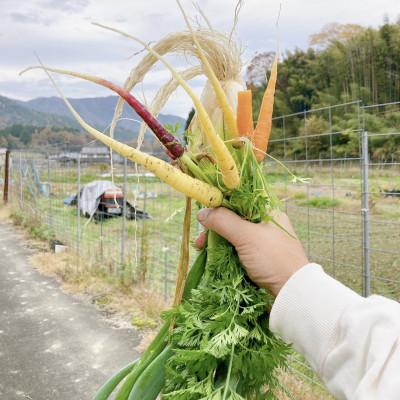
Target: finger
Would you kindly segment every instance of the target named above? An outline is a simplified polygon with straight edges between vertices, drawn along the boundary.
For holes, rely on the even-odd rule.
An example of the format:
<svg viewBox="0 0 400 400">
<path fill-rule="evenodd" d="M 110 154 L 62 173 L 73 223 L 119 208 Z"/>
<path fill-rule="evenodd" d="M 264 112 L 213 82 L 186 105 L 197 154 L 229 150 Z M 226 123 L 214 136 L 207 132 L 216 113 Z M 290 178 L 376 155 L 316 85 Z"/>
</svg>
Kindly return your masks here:
<svg viewBox="0 0 400 400">
<path fill-rule="evenodd" d="M 274 219 L 268 223 L 269 227 L 272 229 L 278 229 L 283 233 L 288 233 L 295 238 L 297 238 L 296 234 L 289 218 L 288 215 L 281 211 L 276 209 L 277 210 L 272 210 L 271 214 L 269 215 Z"/>
<path fill-rule="evenodd" d="M 195 239 L 194 246 L 199 250 L 200 250 L 204 248 L 206 243 L 207 233 L 208 232 L 204 231 L 199 234 L 199 236 Z"/>
<path fill-rule="evenodd" d="M 236 246 L 240 241 L 249 223 L 233 212 L 223 207 L 213 209 L 207 208 L 200 210 L 197 217 L 199 222 L 208 229 L 212 230 Z"/>
</svg>

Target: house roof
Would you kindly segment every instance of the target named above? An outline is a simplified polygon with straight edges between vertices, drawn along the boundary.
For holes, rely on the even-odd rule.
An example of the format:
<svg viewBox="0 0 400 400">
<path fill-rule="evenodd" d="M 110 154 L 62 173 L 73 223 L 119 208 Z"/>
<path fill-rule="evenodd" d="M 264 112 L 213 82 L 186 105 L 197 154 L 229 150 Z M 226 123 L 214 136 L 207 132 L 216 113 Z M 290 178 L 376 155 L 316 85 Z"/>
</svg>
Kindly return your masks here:
<svg viewBox="0 0 400 400">
<path fill-rule="evenodd" d="M 81 153 L 85 154 L 108 155 L 109 155 L 109 150 L 107 147 L 103 147 L 97 146 L 99 147 L 92 147 L 86 146 L 82 148 Z"/>
</svg>

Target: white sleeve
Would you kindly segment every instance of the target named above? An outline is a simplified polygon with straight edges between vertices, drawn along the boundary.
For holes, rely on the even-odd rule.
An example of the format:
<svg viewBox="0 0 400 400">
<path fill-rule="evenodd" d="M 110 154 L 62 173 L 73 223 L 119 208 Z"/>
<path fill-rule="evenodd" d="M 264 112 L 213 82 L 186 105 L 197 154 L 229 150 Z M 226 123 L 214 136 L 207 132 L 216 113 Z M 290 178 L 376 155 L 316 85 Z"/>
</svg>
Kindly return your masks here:
<svg viewBox="0 0 400 400">
<path fill-rule="evenodd" d="M 363 298 L 325 273 L 318 264 L 308 264 L 295 273 L 282 288 L 275 301 L 270 316 L 270 329 L 288 343 L 292 343 L 295 349 L 303 355 L 321 378 L 332 394 L 338 399 L 365 400 L 389 400 L 400 399 L 400 303 L 378 296 Z"/>
</svg>

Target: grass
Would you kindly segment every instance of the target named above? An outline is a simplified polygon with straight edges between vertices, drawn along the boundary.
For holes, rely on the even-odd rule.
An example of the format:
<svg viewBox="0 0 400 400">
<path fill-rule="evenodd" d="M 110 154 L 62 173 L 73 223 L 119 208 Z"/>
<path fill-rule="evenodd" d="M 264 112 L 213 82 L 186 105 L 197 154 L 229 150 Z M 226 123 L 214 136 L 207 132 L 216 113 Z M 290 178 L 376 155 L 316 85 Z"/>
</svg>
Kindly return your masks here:
<svg viewBox="0 0 400 400">
<path fill-rule="evenodd" d="M 10 211 L 9 207 L 3 205 L 1 206 L 0 207 L 0 221 L 8 221 L 10 218 Z"/>
<path fill-rule="evenodd" d="M 279 378 L 280 383 L 285 389 L 285 391 L 281 390 L 279 394 L 279 400 L 290 400 L 294 399 L 309 400 L 333 400 L 332 396 L 326 392 L 326 390 L 305 378 L 301 376 L 294 371 L 284 371 L 280 373 Z M 311 378 L 315 380 L 315 377 Z"/>
<path fill-rule="evenodd" d="M 167 308 L 167 304 L 161 296 L 154 292 L 140 285 L 126 285 L 119 279 L 114 276 L 100 271 L 98 267 L 87 265 L 83 268 L 77 268 L 77 264 L 76 255 L 69 252 L 57 254 L 50 252 L 42 252 L 32 255 L 31 260 L 33 266 L 46 276 L 57 278 L 66 292 L 75 293 L 85 293 L 91 300 L 96 305 L 108 315 L 113 315 L 115 319 L 133 324 L 137 329 L 142 330 L 155 329 L 160 323 L 160 313 Z"/>
<path fill-rule="evenodd" d="M 336 207 L 340 204 L 339 200 L 327 197 L 321 196 L 323 197 L 313 197 L 309 199 L 300 202 L 299 205 L 303 206 L 307 206 L 315 208 L 332 208 Z M 298 194 L 297 197 L 298 199 Z"/>
<path fill-rule="evenodd" d="M 34 214 L 33 215 L 22 212 L 24 211 L 14 209 L 13 211 L 9 213 L 9 218 L 13 221 L 14 225 L 19 226 L 26 229 L 29 233 L 32 238 L 44 241 L 49 241 L 55 238 L 55 234 L 54 233 L 49 226 L 42 224 L 41 219 L 38 215 Z"/>
</svg>

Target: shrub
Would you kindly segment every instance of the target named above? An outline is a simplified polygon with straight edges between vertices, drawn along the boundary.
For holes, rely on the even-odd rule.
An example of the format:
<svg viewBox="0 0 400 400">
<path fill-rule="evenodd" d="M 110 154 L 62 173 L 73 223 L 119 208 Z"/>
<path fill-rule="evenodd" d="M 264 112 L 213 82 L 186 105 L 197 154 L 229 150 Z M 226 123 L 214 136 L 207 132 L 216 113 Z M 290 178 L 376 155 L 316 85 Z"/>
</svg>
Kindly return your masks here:
<svg viewBox="0 0 400 400">
<path fill-rule="evenodd" d="M 340 204 L 339 200 L 330 198 L 328 197 L 320 196 L 322 197 L 313 197 L 301 202 L 300 205 L 305 206 L 307 206 L 317 208 L 332 208 L 336 207 Z"/>
</svg>

